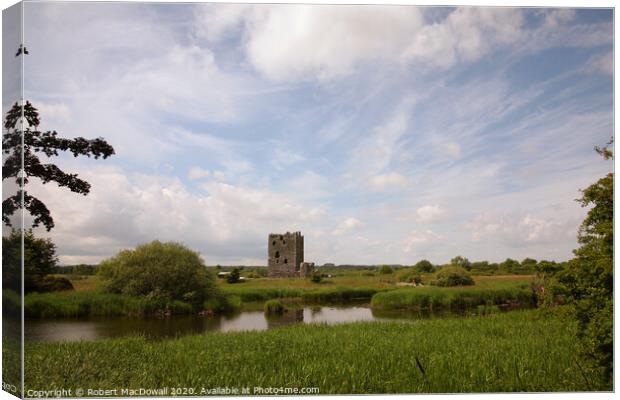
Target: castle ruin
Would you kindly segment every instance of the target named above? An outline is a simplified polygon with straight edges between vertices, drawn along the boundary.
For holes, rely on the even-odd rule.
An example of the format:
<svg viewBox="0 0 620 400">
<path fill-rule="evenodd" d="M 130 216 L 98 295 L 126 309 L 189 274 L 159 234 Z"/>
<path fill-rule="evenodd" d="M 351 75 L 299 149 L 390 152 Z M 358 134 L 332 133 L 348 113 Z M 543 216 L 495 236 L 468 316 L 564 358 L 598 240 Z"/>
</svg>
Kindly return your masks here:
<svg viewBox="0 0 620 400">
<path fill-rule="evenodd" d="M 269 234 L 268 241 L 268 276 L 277 278 L 306 277 L 314 270 L 314 264 L 304 262 L 304 238 L 301 232 L 287 232 L 284 234 Z"/>
</svg>

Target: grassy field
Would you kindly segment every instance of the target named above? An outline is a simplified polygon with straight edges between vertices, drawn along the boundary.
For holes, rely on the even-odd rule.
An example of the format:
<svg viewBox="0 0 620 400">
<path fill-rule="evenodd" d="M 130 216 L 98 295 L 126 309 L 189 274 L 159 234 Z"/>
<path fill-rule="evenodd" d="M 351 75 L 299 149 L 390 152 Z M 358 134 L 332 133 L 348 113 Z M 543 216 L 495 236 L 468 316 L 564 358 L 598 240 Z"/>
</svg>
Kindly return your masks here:
<svg viewBox="0 0 620 400">
<path fill-rule="evenodd" d="M 317 325 L 295 325 L 263 332 L 211 333 L 158 342 L 136 337 L 94 342 L 52 343 L 31 343 L 26 345 L 26 388 L 35 390 L 74 387 L 114 388 L 165 387 L 186 387 L 194 389 L 220 387 L 318 387 L 321 393 L 414 393 L 580 391 L 611 388 L 597 386 L 598 378 L 582 367 L 574 357 L 575 327 L 565 320 L 530 310 L 505 313 L 483 317 L 421 320 L 414 323 L 380 322 L 347 324 L 335 326 Z"/>
<path fill-rule="evenodd" d="M 275 298 L 302 298 L 308 301 L 336 301 L 347 301 L 352 298 L 363 299 L 370 299 L 375 293 L 401 288 L 397 284 L 396 279 L 393 274 L 368 276 L 356 271 L 348 271 L 344 275 L 326 279 L 318 284 L 306 279 L 297 279 L 293 278 L 275 279 L 266 278 L 252 279 L 242 283 L 230 284 L 223 280 L 218 280 L 220 287 L 225 294 L 233 294 L 241 297 L 243 301 L 263 301 Z M 520 275 L 508 275 L 504 276 L 481 276 L 473 277 L 476 283 L 475 287 L 482 290 L 491 289 L 509 289 L 527 287 L 532 280 L 534 276 Z M 447 293 L 451 291 L 464 289 L 456 286 L 456 288 L 439 288 Z M 432 279 L 432 274 L 423 276 L 426 283 Z M 423 288 L 412 288 L 408 290 L 418 290 Z"/>
</svg>

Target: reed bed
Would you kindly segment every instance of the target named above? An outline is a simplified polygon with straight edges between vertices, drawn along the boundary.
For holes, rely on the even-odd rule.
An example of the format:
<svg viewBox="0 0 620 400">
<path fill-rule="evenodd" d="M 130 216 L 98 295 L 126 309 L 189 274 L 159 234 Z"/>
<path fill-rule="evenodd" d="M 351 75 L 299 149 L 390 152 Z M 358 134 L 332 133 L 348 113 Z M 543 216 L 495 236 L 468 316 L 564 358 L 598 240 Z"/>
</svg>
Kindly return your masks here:
<svg viewBox="0 0 620 400">
<path fill-rule="evenodd" d="M 470 287 L 450 288 L 434 287 L 412 288 L 381 292 L 372 297 L 371 306 L 376 309 L 426 309 L 430 310 L 449 309 L 460 310 L 485 305 L 504 305 L 526 307 L 535 306 L 536 300 L 533 292 L 526 286 L 514 286 L 503 288 L 482 288 Z"/>
<path fill-rule="evenodd" d="M 425 393 L 582 391 L 611 388 L 598 384 L 599 377 L 585 368 L 572 350 L 576 345 L 575 327 L 570 321 L 543 315 L 534 309 L 480 317 L 421 320 L 414 323 L 384 322 L 353 323 L 334 326 L 320 325 L 294 325 L 262 332 L 213 333 L 155 342 L 138 337 L 91 342 L 55 343 L 26 343 L 25 362 L 27 388 L 36 390 L 78 387 L 110 389 L 152 387 L 178 387 L 193 388 L 199 395 L 201 388 L 226 387 L 318 387 L 321 394 L 372 393 Z"/>
</svg>

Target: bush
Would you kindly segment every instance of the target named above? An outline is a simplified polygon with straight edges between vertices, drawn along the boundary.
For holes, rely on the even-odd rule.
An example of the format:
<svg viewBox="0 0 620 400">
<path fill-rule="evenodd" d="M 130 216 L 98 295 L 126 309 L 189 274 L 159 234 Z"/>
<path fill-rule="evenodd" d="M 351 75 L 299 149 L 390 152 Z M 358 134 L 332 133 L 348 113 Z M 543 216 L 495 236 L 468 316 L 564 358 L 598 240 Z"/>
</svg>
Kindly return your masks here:
<svg viewBox="0 0 620 400">
<path fill-rule="evenodd" d="M 396 272 L 396 278 L 398 282 L 402 282 L 420 284 L 422 283 L 422 278 L 417 268 L 409 268 L 401 269 Z"/>
<path fill-rule="evenodd" d="M 75 290 L 70 280 L 64 277 L 47 276 L 42 279 L 38 285 L 38 292 L 51 292 L 58 291 Z"/>
<path fill-rule="evenodd" d="M 239 311 L 242 306 L 242 301 L 241 297 L 234 295 L 219 295 L 205 301 L 202 309 L 217 313 L 222 313 Z"/>
<path fill-rule="evenodd" d="M 286 310 L 283 304 L 278 300 L 269 300 L 265 302 L 264 307 L 264 312 L 267 314 L 283 314 Z"/>
<path fill-rule="evenodd" d="M 314 271 L 310 276 L 310 280 L 314 283 L 320 283 L 322 280 L 322 274 L 316 271 Z"/>
<path fill-rule="evenodd" d="M 414 265 L 414 267 L 418 272 L 425 273 L 429 273 L 433 272 L 435 268 L 433 264 L 430 261 L 426 260 L 422 260 L 420 261 Z"/>
<path fill-rule="evenodd" d="M 436 274 L 436 279 L 433 284 L 439 286 L 463 286 L 474 285 L 475 283 L 468 272 L 464 268 L 460 267 L 452 266 L 441 268 L 441 270 Z"/>
<path fill-rule="evenodd" d="M 178 243 L 154 241 L 148 244 L 141 245 L 132 250 L 125 250 L 120 252 L 115 256 L 102 262 L 97 273 L 102 277 L 104 290 L 108 292 L 143 297 L 154 300 L 179 300 L 190 304 L 196 309 L 202 308 L 204 301 L 217 295 L 217 288 L 214 276 L 208 271 L 197 253 Z"/>
<path fill-rule="evenodd" d="M 230 284 L 232 284 L 240 282 L 240 272 L 238 268 L 234 268 L 227 276 L 227 282 Z"/>
<path fill-rule="evenodd" d="M 378 269 L 379 274 L 391 274 L 393 273 L 393 269 L 389 266 L 387 265 L 383 265 Z"/>
</svg>

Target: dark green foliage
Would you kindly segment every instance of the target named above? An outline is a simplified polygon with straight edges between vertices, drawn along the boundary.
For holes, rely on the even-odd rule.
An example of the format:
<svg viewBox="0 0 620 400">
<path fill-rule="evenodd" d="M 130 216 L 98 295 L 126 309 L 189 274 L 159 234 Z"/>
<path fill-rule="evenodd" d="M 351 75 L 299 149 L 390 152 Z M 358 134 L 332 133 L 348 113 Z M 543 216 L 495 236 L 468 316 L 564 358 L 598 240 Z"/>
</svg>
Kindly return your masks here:
<svg viewBox="0 0 620 400">
<path fill-rule="evenodd" d="M 378 270 L 379 274 L 389 274 L 393 273 L 393 269 L 390 266 L 386 265 L 382 265 Z"/>
<path fill-rule="evenodd" d="M 407 268 L 399 269 L 396 273 L 396 278 L 398 282 L 402 282 L 420 284 L 422 283 L 422 278 L 418 268 L 414 267 L 412 268 Z"/>
<path fill-rule="evenodd" d="M 461 256 L 457 256 L 452 259 L 451 258 L 450 264 L 453 266 L 460 267 L 467 270 L 471 269 L 471 262 L 466 258 Z"/>
<path fill-rule="evenodd" d="M 58 290 L 69 290 L 73 288 L 69 281 L 63 282 L 47 276 L 55 270 L 57 262 L 56 245 L 49 239 L 36 238 L 31 230 L 25 230 L 23 235 L 24 247 L 24 293 L 37 292 L 44 292 Z M 21 230 L 13 229 L 10 234 L 2 239 L 3 247 L 3 287 L 15 289 L 21 287 Z"/>
<path fill-rule="evenodd" d="M 556 275 L 556 281 L 553 286 L 554 294 L 561 296 L 574 307 L 574 315 L 578 322 L 581 351 L 592 363 L 593 367 L 601 369 L 606 378 L 611 382 L 613 370 L 613 203 L 613 174 L 610 173 L 582 191 L 582 198 L 578 200 L 583 207 L 591 207 L 579 230 L 578 240 L 582 247 L 575 250 L 575 258 L 566 264 Z"/>
<path fill-rule="evenodd" d="M 433 264 L 430 261 L 426 260 L 422 260 L 420 261 L 414 265 L 414 267 L 418 272 L 423 273 L 429 273 L 433 272 L 435 268 Z"/>
<path fill-rule="evenodd" d="M 238 268 L 234 268 L 227 276 L 226 278 L 228 283 L 231 284 L 237 283 L 240 282 L 240 271 Z"/>
<path fill-rule="evenodd" d="M 4 123 L 6 132 L 3 138 L 3 151 L 6 156 L 2 169 L 2 179 L 14 178 L 19 187 L 25 187 L 31 177 L 35 177 L 40 179 L 42 183 L 55 182 L 61 187 L 66 187 L 73 192 L 86 195 L 90 192 L 90 183 L 78 178 L 77 174 L 69 174 L 61 170 L 54 164 L 43 164 L 36 153 L 42 153 L 47 157 L 58 156 L 60 152 L 70 151 L 74 157 L 81 155 L 104 159 L 114 154 L 114 149 L 102 137 L 90 140 L 80 137 L 73 139 L 59 138 L 56 131 L 39 131 L 38 126 L 40 122 L 38 111 L 29 101 L 22 106 L 17 103 L 7 112 Z M 33 217 L 33 228 L 42 224 L 49 232 L 54 226 L 54 222 L 50 212 L 43 202 L 22 190 L 18 190 L 15 194 L 4 199 L 2 205 L 2 219 L 7 226 L 11 226 L 9 217 L 23 206 Z M 25 175 L 21 176 L 22 157 Z"/>
<path fill-rule="evenodd" d="M 265 302 L 264 307 L 264 312 L 269 315 L 270 314 L 283 314 L 286 310 L 284 306 L 279 300 L 273 299 Z"/>
<path fill-rule="evenodd" d="M 518 261 L 508 258 L 505 261 L 499 264 L 499 268 L 507 273 L 511 274 L 515 274 L 519 273 L 521 265 Z"/>
<path fill-rule="evenodd" d="M 178 243 L 154 241 L 148 244 L 141 245 L 132 250 L 123 250 L 113 257 L 100 263 L 98 274 L 102 277 L 104 290 L 110 293 L 115 293 L 165 301 L 177 300 L 191 304 L 197 309 L 202 308 L 204 301 L 217 294 L 217 288 L 213 274 L 207 270 L 200 257 L 197 253 Z"/>
<path fill-rule="evenodd" d="M 60 291 L 73 290 L 74 288 L 70 280 L 64 277 L 45 276 L 41 281 L 39 285 L 39 292 L 49 292 Z"/>
<path fill-rule="evenodd" d="M 217 296 L 207 299 L 203 305 L 203 310 L 210 311 L 214 313 L 225 313 L 236 312 L 240 310 L 242 306 L 242 301 L 239 296 L 231 295 L 218 294 Z"/>
<path fill-rule="evenodd" d="M 310 276 L 310 280 L 315 283 L 320 283 L 322 280 L 322 275 L 320 272 L 316 271 L 314 271 Z"/>
<path fill-rule="evenodd" d="M 437 286 L 465 286 L 474 285 L 475 283 L 473 279 L 470 275 L 464 268 L 456 266 L 448 266 L 450 267 L 445 267 L 439 270 L 436 275 L 436 279 L 431 283 Z"/>
</svg>

